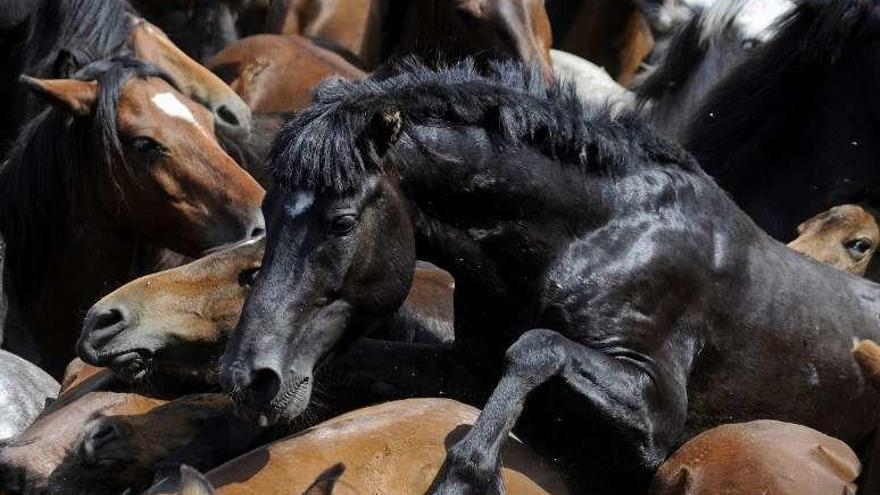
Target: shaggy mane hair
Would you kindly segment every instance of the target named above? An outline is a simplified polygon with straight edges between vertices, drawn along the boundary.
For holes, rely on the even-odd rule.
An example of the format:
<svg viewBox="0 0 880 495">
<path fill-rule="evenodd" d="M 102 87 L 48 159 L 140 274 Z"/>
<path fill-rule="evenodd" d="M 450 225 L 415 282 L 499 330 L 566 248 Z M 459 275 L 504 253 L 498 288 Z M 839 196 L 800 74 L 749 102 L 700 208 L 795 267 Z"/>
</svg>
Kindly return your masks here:
<svg viewBox="0 0 880 495">
<path fill-rule="evenodd" d="M 768 141 L 784 133 L 792 120 L 801 118 L 804 102 L 822 83 L 822 75 L 833 71 L 840 59 L 850 48 L 873 34 L 876 16 L 873 12 L 874 4 L 871 0 L 803 0 L 795 9 L 780 20 L 778 32 L 771 41 L 762 46 L 710 92 L 685 130 L 685 146 L 702 162 L 708 164 L 717 160 L 747 164 L 742 154 L 764 149 Z M 723 172 L 723 168 L 712 173 Z"/>
<path fill-rule="evenodd" d="M 620 175 L 654 164 L 665 164 L 696 172 L 700 168 L 682 149 L 657 137 L 632 114 L 612 115 L 609 109 L 588 106 L 580 100 L 571 84 L 546 84 L 538 71 L 510 62 L 493 64 L 487 73 L 476 69 L 473 62 L 468 61 L 443 69 L 432 69 L 410 57 L 397 65 L 388 76 L 356 81 L 332 80 L 324 83 L 314 92 L 312 104 L 285 124 L 275 142 L 269 156 L 269 168 L 277 183 L 287 187 L 340 192 L 354 188 L 370 172 L 381 171 L 382 163 L 377 151 L 384 143 L 376 143 L 377 119 L 390 113 L 399 114 L 402 134 L 414 126 L 477 126 L 497 135 L 496 144 L 501 152 L 527 146 L 564 165 L 578 167 L 586 173 Z"/>
<path fill-rule="evenodd" d="M 75 79 L 98 81 L 99 94 L 93 114 L 85 117 L 71 117 L 66 111 L 53 107 L 47 108 L 24 127 L 5 161 L 0 167 L 0 232 L 7 242 L 8 268 L 20 300 L 35 293 L 41 285 L 49 265 L 46 258 L 51 251 L 64 245 L 70 228 L 68 217 L 82 183 L 101 176 L 109 176 L 112 184 L 119 184 L 114 178 L 116 166 L 128 173 L 117 128 L 117 107 L 123 86 L 131 78 L 159 77 L 174 86 L 170 77 L 155 67 L 131 58 L 117 58 L 90 64 L 77 73 Z M 89 159 L 90 143 L 95 143 L 101 154 L 101 164 Z M 102 165 L 104 169 L 94 170 L 94 165 Z"/>
</svg>

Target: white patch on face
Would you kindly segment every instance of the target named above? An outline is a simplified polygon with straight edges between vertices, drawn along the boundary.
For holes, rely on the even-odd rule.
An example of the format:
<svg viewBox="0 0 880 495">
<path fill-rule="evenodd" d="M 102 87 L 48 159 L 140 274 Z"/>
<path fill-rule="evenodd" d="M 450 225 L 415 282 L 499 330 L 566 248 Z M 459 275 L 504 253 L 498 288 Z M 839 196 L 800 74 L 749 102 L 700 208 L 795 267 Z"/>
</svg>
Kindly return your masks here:
<svg viewBox="0 0 880 495">
<path fill-rule="evenodd" d="M 197 123 L 193 114 L 175 95 L 169 92 L 165 92 L 152 97 L 151 101 L 164 113 L 169 116 L 181 119 L 193 124 Z"/>
<path fill-rule="evenodd" d="M 296 194 L 293 204 L 287 207 L 288 214 L 292 217 L 297 217 L 306 211 L 314 202 L 314 195 L 309 192 L 300 192 Z"/>
<path fill-rule="evenodd" d="M 769 41 L 775 33 L 774 26 L 777 20 L 794 8 L 794 3 L 789 0 L 748 0 L 735 20 L 736 26 L 744 39 L 753 39 L 763 42 Z"/>
</svg>

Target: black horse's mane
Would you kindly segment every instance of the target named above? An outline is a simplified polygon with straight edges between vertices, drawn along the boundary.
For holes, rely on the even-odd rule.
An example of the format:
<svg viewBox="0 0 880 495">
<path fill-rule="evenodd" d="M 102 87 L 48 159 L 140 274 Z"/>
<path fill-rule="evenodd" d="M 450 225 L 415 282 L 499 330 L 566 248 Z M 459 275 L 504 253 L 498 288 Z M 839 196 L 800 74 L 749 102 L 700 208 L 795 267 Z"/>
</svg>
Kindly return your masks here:
<svg viewBox="0 0 880 495">
<path fill-rule="evenodd" d="M 792 119 L 800 119 L 812 95 L 824 81 L 823 75 L 832 71 L 850 47 L 871 34 L 874 3 L 870 0 L 803 0 L 788 14 L 779 21 L 777 33 L 771 41 L 760 47 L 712 90 L 685 130 L 685 146 L 702 162 L 756 150 L 767 149 L 765 142 L 784 134 Z"/>
<path fill-rule="evenodd" d="M 538 71 L 513 62 L 495 63 L 486 71 L 478 70 L 470 60 L 444 69 L 432 69 L 411 57 L 401 62 L 386 76 L 357 81 L 333 80 L 325 82 L 314 92 L 312 104 L 285 124 L 275 142 L 269 156 L 269 168 L 277 183 L 289 187 L 342 191 L 354 188 L 371 172 L 381 168 L 374 140 L 376 119 L 391 113 L 399 113 L 403 134 L 414 125 L 458 126 L 479 126 L 496 135 L 496 146 L 512 149 L 528 146 L 561 163 L 578 167 L 585 172 L 619 175 L 645 167 L 647 163 L 663 163 L 694 171 L 700 170 L 691 157 L 677 146 L 656 137 L 632 114 L 613 114 L 609 108 L 589 106 L 580 100 L 571 84 L 546 83 Z"/>
<path fill-rule="evenodd" d="M 49 264 L 46 257 L 50 250 L 63 246 L 71 228 L 83 228 L 69 224 L 69 214 L 81 183 L 107 174 L 116 185 L 113 169 L 121 164 L 128 174 L 117 129 L 117 105 L 124 85 L 131 78 L 159 77 L 174 85 L 170 77 L 160 70 L 144 62 L 130 58 L 115 58 L 90 64 L 75 74 L 76 79 L 97 81 L 99 90 L 93 115 L 73 118 L 66 111 L 53 107 L 47 108 L 24 127 L 5 161 L 0 167 L 0 231 L 7 242 L 7 259 L 15 289 L 19 295 L 32 295 L 39 289 Z M 106 170 L 93 170 L 87 158 L 91 143 L 96 143 L 103 156 L 101 161 Z"/>
<path fill-rule="evenodd" d="M 708 46 L 703 35 L 702 12 L 696 12 L 690 19 L 676 30 L 669 42 L 668 48 L 656 67 L 647 76 L 636 81 L 635 90 L 637 101 L 642 104 L 653 99 L 659 98 L 674 90 L 690 75 L 705 56 Z"/>
<path fill-rule="evenodd" d="M 23 73 L 36 77 L 49 77 L 64 72 L 59 64 L 70 64 L 77 68 L 118 53 L 123 45 L 130 37 L 134 26 L 128 14 L 134 11 L 125 0 L 53 0 L 42 2 L 39 8 L 31 17 L 27 38 L 23 45 Z"/>
</svg>

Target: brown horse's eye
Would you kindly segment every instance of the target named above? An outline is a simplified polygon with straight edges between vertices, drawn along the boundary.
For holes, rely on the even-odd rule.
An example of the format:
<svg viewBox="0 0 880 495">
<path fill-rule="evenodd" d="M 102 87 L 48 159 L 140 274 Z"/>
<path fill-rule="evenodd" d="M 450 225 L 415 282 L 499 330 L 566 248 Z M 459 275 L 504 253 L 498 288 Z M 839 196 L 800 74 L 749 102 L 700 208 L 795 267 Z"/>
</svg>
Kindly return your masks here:
<svg viewBox="0 0 880 495">
<path fill-rule="evenodd" d="M 254 267 L 241 271 L 239 274 L 238 281 L 241 286 L 246 287 L 251 287 L 260 271 L 260 267 Z"/>
<path fill-rule="evenodd" d="M 145 136 L 139 136 L 131 140 L 131 148 L 137 153 L 152 158 L 168 155 L 168 149 L 153 139 Z"/>
<path fill-rule="evenodd" d="M 849 252 L 852 256 L 858 259 L 864 256 L 867 252 L 871 250 L 873 246 L 871 240 L 864 238 L 858 238 L 845 242 L 844 246 Z"/>
<path fill-rule="evenodd" d="M 351 232 L 357 224 L 357 219 L 355 215 L 351 214 L 336 216 L 332 221 L 331 229 L 335 235 L 345 235 Z"/>
</svg>

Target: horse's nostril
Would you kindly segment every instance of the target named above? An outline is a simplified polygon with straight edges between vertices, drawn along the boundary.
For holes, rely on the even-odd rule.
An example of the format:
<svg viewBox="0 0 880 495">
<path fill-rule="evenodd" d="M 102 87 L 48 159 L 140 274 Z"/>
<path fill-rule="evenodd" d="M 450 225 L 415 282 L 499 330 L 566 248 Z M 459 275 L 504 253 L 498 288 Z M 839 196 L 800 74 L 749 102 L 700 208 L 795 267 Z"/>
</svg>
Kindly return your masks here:
<svg viewBox="0 0 880 495">
<path fill-rule="evenodd" d="M 252 229 L 250 236 L 251 238 L 255 238 L 261 236 L 265 234 L 265 229 L 261 227 L 256 227 Z"/>
<path fill-rule="evenodd" d="M 88 313 L 83 324 L 82 336 L 78 346 L 78 354 L 86 362 L 97 366 L 101 365 L 98 350 L 127 328 L 130 322 L 129 311 L 123 306 L 99 310 L 93 309 Z"/>
<path fill-rule="evenodd" d="M 256 402 L 263 404 L 270 402 L 274 399 L 280 390 L 281 378 L 277 372 L 268 368 L 260 368 L 254 373 L 252 382 L 248 388 L 251 396 Z"/>
<path fill-rule="evenodd" d="M 217 108 L 215 112 L 217 117 L 222 121 L 228 125 L 236 127 L 240 125 L 240 122 L 237 116 L 226 106 L 224 105 Z"/>
</svg>

